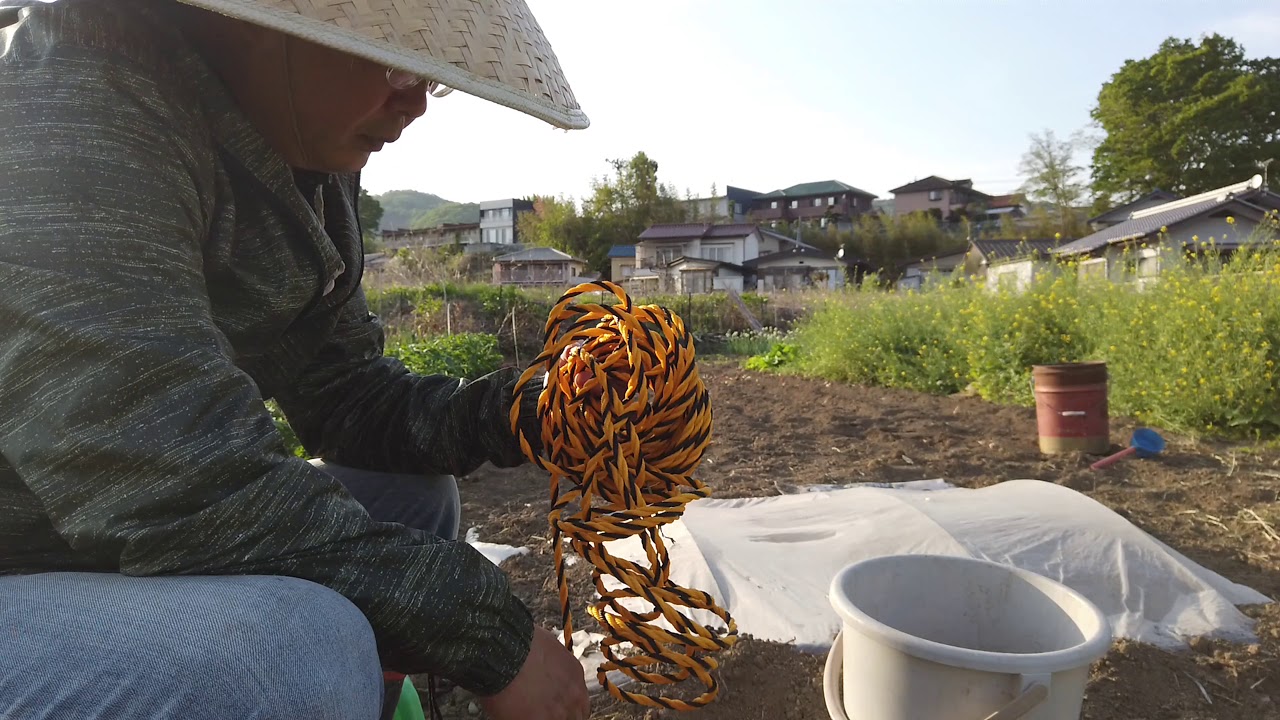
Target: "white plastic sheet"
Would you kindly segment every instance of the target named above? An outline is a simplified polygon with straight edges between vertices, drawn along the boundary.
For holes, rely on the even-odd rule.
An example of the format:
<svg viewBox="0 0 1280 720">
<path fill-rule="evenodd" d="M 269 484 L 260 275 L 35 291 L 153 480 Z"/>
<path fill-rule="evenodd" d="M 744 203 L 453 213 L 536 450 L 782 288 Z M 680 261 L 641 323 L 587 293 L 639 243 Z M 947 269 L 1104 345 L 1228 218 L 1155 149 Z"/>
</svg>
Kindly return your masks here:
<svg viewBox="0 0 1280 720">
<path fill-rule="evenodd" d="M 1271 602 L 1266 596 L 1205 569 L 1145 533 L 1103 505 L 1069 488 L 1033 480 L 1016 480 L 976 490 L 956 488 L 939 481 L 890 486 L 827 489 L 766 498 L 703 500 L 689 505 L 682 520 L 667 527 L 675 583 L 708 591 L 736 617 L 740 632 L 816 650 L 828 648 L 841 623 L 827 600 L 830 580 L 841 568 L 860 559 L 893 554 L 924 553 L 974 557 L 1008 564 L 1045 575 L 1079 591 L 1100 607 L 1112 623 L 1116 636 L 1172 648 L 1199 634 L 1237 641 L 1253 641 L 1252 621 L 1235 606 Z M 638 541 L 610 542 L 611 553 L 642 561 Z M 695 612 L 698 621 L 711 624 L 713 617 Z"/>
</svg>

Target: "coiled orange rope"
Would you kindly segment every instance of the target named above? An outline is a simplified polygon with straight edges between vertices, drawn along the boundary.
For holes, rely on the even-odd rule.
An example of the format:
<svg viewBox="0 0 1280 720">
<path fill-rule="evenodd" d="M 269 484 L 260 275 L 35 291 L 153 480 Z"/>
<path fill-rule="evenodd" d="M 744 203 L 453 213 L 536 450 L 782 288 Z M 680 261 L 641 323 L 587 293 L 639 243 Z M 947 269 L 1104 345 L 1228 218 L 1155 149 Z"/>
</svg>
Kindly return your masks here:
<svg viewBox="0 0 1280 720">
<path fill-rule="evenodd" d="M 510 420 L 527 457 L 551 475 L 551 509 L 549 515 L 566 646 L 571 646 L 572 626 L 562 536 L 579 556 L 591 564 L 599 600 L 588 605 L 588 613 L 600 623 L 606 636 L 600 647 L 606 661 L 597 668 L 599 682 L 617 699 L 652 707 L 689 710 L 709 704 L 718 694 L 718 682 L 711 674 L 720 664 L 711 654 L 734 645 L 737 635 L 736 621 L 709 594 L 671 583 L 669 557 L 659 528 L 680 518 L 687 503 L 710 496 L 709 488 L 692 476 L 710 439 L 712 407 L 695 365 L 693 341 L 679 317 L 656 305 L 634 306 L 620 286 L 607 282 L 578 284 L 562 296 L 547 320 L 543 351 L 517 383 L 517 397 L 530 383 L 546 381 L 537 405 L 542 451 L 536 454 L 521 428 L 519 402 L 513 407 Z M 609 680 L 608 673 L 616 670 L 642 683 L 670 685 L 693 678 L 705 685 L 705 692 L 690 700 L 625 691 Z M 603 543 L 639 535 L 648 564 L 635 563 L 612 556 Z M 678 608 L 711 611 L 725 626 L 710 629 L 692 620 Z M 607 305 L 578 302 L 586 293 L 611 292 L 619 302 Z M 644 609 L 632 610 L 622 604 L 627 599 L 639 599 Z M 615 578 L 622 587 L 605 588 L 605 577 Z M 630 643 L 635 651 L 622 654 L 622 643 Z"/>
</svg>

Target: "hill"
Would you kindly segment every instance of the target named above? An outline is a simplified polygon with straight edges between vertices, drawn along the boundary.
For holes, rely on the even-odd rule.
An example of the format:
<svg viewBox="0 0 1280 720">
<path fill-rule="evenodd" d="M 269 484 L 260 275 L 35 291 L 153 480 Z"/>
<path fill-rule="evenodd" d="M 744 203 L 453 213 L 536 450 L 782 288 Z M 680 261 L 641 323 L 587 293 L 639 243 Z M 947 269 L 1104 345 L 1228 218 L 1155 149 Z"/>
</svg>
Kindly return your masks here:
<svg viewBox="0 0 1280 720">
<path fill-rule="evenodd" d="M 414 229 L 434 227 L 447 223 L 479 223 L 479 205 L 475 203 L 460 203 L 448 200 L 439 196 L 414 190 L 397 190 L 373 196 L 383 208 L 383 215 L 378 229 Z"/>
<path fill-rule="evenodd" d="M 409 227 L 413 229 L 435 227 L 447 223 L 478 223 L 480 218 L 479 203 L 458 203 L 448 202 L 416 215 L 413 219 Z"/>
<path fill-rule="evenodd" d="M 397 190 L 373 196 L 383 207 L 383 215 L 379 229 L 397 229 L 410 228 L 417 217 L 438 207 L 449 204 L 450 201 L 435 195 L 412 190 Z"/>
</svg>

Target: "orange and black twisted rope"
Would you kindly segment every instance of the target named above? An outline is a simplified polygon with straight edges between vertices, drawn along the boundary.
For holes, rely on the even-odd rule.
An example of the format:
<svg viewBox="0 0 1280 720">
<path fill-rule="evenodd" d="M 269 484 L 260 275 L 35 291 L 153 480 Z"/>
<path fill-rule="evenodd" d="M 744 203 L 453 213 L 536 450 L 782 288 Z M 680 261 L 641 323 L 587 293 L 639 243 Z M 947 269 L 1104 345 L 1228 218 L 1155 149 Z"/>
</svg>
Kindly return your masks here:
<svg viewBox="0 0 1280 720">
<path fill-rule="evenodd" d="M 598 680 L 615 698 L 651 707 L 690 710 L 710 703 L 718 693 L 715 652 L 731 647 L 737 639 L 736 621 L 709 594 L 671 583 L 669 557 L 659 528 L 680 518 L 687 503 L 710 496 L 710 489 L 692 476 L 711 437 L 710 399 L 695 366 L 693 341 L 679 317 L 656 305 L 636 306 L 619 286 L 606 282 L 580 284 L 563 295 L 547 321 L 543 351 L 518 380 L 517 397 L 531 383 L 545 382 L 537 407 L 541 435 L 538 453 L 520 428 L 518 402 L 509 418 L 527 457 L 551 475 L 550 523 L 566 646 L 571 644 L 572 626 L 562 538 L 590 565 L 600 599 L 587 608 L 606 634 L 600 646 L 606 661 L 598 667 Z M 705 685 L 706 691 L 691 701 L 626 691 L 609 680 L 608 673 L 615 670 L 642 683 L 670 685 L 693 678 Z M 611 555 L 604 543 L 638 535 L 648 563 L 634 563 Z M 693 621 L 679 609 L 711 611 L 725 626 L 713 629 Z M 596 292 L 612 293 L 619 302 L 612 304 L 579 302 L 585 294 Z M 613 578 L 621 586 L 606 588 L 604 578 Z M 630 643 L 634 651 L 622 653 L 622 644 Z"/>
</svg>

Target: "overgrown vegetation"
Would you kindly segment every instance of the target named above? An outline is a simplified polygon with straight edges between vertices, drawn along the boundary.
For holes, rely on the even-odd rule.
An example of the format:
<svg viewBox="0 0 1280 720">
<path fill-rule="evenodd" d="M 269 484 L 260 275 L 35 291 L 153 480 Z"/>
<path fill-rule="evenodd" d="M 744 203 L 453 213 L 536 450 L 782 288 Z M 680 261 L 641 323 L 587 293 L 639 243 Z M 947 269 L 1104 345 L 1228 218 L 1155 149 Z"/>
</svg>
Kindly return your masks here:
<svg viewBox="0 0 1280 720">
<path fill-rule="evenodd" d="M 967 282 L 941 283 L 925 292 L 902 295 L 863 291 L 832 297 L 792 332 L 793 351 L 782 346 L 753 360 L 753 367 L 782 369 L 848 382 L 940 393 L 972 392 L 993 402 L 1032 404 L 1031 369 L 1036 364 L 1101 360 L 1109 365 L 1111 410 L 1160 427 L 1184 431 L 1272 433 L 1280 429 L 1276 364 L 1280 359 L 1280 249 L 1271 243 L 1222 261 L 1216 252 L 1164 257 L 1161 276 L 1138 282 L 1081 281 L 1073 266 L 1039 276 L 1025 292 L 994 291 Z"/>
<path fill-rule="evenodd" d="M 438 335 L 411 342 L 392 345 L 385 351 L 388 356 L 397 358 L 412 372 L 423 375 L 445 375 L 456 378 L 474 379 L 497 370 L 502 364 L 503 358 L 498 349 L 497 337 L 488 334 L 465 333 L 452 335 Z"/>
</svg>

